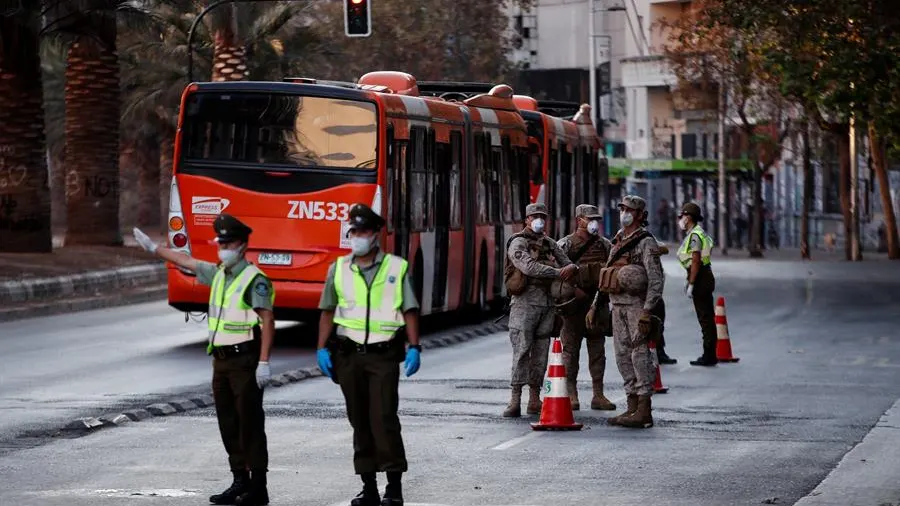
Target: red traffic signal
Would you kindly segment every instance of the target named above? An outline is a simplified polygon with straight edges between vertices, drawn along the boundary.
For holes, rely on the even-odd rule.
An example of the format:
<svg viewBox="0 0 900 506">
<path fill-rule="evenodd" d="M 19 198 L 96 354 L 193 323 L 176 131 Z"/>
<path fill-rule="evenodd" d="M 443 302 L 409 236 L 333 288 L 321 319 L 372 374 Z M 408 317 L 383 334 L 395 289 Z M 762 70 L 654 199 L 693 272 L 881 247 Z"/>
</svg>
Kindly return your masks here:
<svg viewBox="0 0 900 506">
<path fill-rule="evenodd" d="M 371 35 L 371 15 L 370 4 L 371 0 L 344 0 L 345 28 L 345 34 L 349 37 L 366 37 Z"/>
</svg>

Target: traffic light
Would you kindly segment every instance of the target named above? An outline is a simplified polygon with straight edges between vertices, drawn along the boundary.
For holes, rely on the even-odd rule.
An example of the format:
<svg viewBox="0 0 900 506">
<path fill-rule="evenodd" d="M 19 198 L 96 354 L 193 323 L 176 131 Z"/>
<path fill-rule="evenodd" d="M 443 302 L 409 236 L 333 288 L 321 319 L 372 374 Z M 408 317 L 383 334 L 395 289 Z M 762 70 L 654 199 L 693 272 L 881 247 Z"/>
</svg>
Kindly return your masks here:
<svg viewBox="0 0 900 506">
<path fill-rule="evenodd" d="M 370 0 L 343 0 L 344 4 L 345 18 L 345 34 L 349 37 L 366 37 L 371 35 L 371 17 Z"/>
</svg>

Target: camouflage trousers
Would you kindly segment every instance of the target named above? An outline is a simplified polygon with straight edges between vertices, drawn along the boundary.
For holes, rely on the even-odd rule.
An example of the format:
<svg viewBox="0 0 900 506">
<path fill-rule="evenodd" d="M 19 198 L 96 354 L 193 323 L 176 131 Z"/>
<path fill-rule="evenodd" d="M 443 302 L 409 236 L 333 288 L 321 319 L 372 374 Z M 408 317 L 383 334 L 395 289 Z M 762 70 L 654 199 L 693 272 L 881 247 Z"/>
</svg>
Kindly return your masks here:
<svg viewBox="0 0 900 506">
<path fill-rule="evenodd" d="M 512 369 L 510 383 L 512 387 L 520 387 L 526 385 L 541 388 L 547 366 L 550 341 L 555 315 L 552 307 L 540 306 L 520 303 L 511 305 L 509 320 L 510 338 L 513 349 Z"/>
<path fill-rule="evenodd" d="M 621 305 L 613 304 L 612 319 L 614 345 L 617 367 L 624 381 L 624 389 L 626 393 L 640 396 L 652 395 L 656 371 L 654 362 L 645 337 L 640 333 L 638 323 L 642 310 L 642 305 Z"/>
<path fill-rule="evenodd" d="M 590 306 L 590 300 L 584 306 L 583 310 L 574 315 L 564 317 L 561 335 L 561 340 L 563 347 L 562 355 L 566 371 L 567 379 L 570 384 L 575 383 L 578 376 L 580 354 L 583 340 L 586 341 L 588 360 L 588 368 L 593 383 L 602 383 L 604 378 L 606 362 L 604 329 L 600 329 L 594 332 L 588 332 L 586 328 L 585 317 Z"/>
</svg>

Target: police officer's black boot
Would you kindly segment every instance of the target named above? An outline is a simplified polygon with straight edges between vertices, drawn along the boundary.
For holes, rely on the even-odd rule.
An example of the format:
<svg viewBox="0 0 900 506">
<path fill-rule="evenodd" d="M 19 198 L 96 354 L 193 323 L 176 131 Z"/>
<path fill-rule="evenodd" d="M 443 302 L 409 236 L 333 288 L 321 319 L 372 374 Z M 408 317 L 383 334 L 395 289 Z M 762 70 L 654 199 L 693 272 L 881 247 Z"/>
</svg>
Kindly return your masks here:
<svg viewBox="0 0 900 506">
<path fill-rule="evenodd" d="M 677 363 L 677 359 L 672 358 L 668 356 L 663 347 L 659 347 L 657 350 L 657 354 L 658 360 L 660 364 L 665 364 L 669 365 Z"/>
<path fill-rule="evenodd" d="M 364 486 L 362 491 L 351 501 L 350 506 L 381 506 L 381 499 L 377 488 L 376 473 L 372 472 L 373 473 L 362 473 L 361 476 Z"/>
<path fill-rule="evenodd" d="M 402 495 L 401 478 L 403 473 L 399 472 L 387 472 L 388 483 L 385 490 L 384 498 L 383 498 L 379 506 L 403 506 L 404 503 Z"/>
<path fill-rule="evenodd" d="M 250 481 L 250 476 L 248 471 L 244 470 L 242 471 L 232 471 L 234 478 L 233 482 L 226 490 L 221 493 L 210 496 L 209 500 L 211 504 L 222 505 L 234 505 L 237 497 L 249 489 Z"/>
<path fill-rule="evenodd" d="M 693 366 L 714 366 L 718 363 L 716 352 L 716 345 L 714 341 L 711 343 L 704 343 L 703 348 L 703 354 L 696 360 L 689 362 Z"/>
<path fill-rule="evenodd" d="M 234 504 L 240 506 L 265 506 L 269 504 L 269 499 L 267 489 L 266 471 L 252 471 L 248 490 L 237 497 Z"/>
</svg>

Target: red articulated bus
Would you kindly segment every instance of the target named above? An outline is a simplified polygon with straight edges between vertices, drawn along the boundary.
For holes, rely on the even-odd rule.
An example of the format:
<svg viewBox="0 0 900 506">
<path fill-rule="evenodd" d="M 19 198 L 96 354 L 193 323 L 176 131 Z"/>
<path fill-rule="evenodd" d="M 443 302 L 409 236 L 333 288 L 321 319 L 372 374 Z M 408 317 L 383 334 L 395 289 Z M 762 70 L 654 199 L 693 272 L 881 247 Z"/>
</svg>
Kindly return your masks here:
<svg viewBox="0 0 900 506">
<path fill-rule="evenodd" d="M 320 82 L 310 79 L 291 79 L 286 82 L 223 82 L 190 84 L 183 93 L 175 150 L 169 214 L 169 245 L 208 262 L 217 259 L 211 223 L 222 211 L 235 215 L 254 229 L 246 256 L 274 280 L 276 319 L 307 321 L 314 318 L 328 266 L 337 256 L 349 253 L 345 223 L 350 206 L 356 202 L 370 203 L 389 222 L 382 239 L 384 249 L 408 258 L 423 315 L 498 304 L 505 292 L 502 279 L 505 239 L 522 227 L 524 207 L 529 202 L 528 141 L 525 122 L 514 104 L 512 88 L 502 85 L 459 102 L 419 95 L 419 85 L 411 75 L 396 72 L 372 72 L 355 83 Z M 182 311 L 206 311 L 209 291 L 191 273 L 169 265 L 169 304 Z"/>
</svg>

